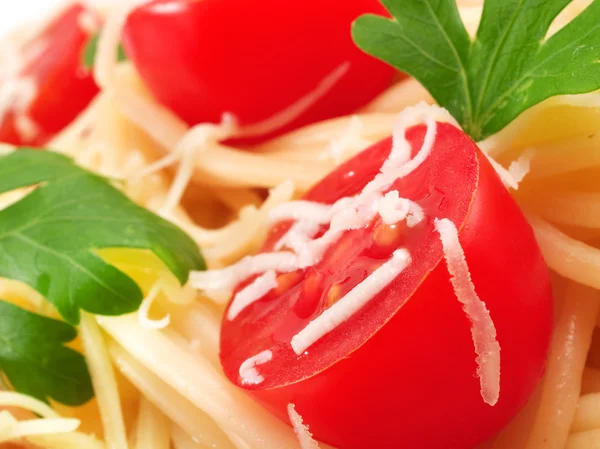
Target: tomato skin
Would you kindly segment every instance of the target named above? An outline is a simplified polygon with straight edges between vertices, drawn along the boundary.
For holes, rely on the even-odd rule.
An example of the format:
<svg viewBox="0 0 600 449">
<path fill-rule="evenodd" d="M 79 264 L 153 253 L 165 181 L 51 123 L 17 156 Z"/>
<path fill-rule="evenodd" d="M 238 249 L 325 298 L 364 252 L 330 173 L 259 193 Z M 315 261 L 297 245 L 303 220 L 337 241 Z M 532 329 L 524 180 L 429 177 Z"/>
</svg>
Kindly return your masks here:
<svg viewBox="0 0 600 449">
<path fill-rule="evenodd" d="M 23 47 L 24 54 L 35 45 L 43 41 L 47 42 L 47 48 L 27 64 L 18 76 L 23 77 L 34 77 L 38 88 L 36 98 L 24 112 L 39 128 L 39 132 L 32 139 L 21 135 L 17 132 L 15 111 L 9 111 L 0 123 L 0 141 L 18 145 L 43 145 L 76 118 L 98 92 L 98 89 L 89 70 L 85 69 L 82 64 L 82 52 L 90 36 L 79 26 L 79 16 L 87 10 L 80 4 L 73 4 L 52 21 L 37 38 Z M 91 10 L 86 12 L 92 14 Z"/>
<path fill-rule="evenodd" d="M 242 125 L 256 123 L 271 117 L 315 89 L 319 82 L 347 60 L 350 64 L 349 70 L 326 95 L 300 117 L 274 134 L 280 134 L 312 122 L 353 112 L 388 87 L 396 75 L 394 69 L 363 53 L 353 44 L 350 32 L 351 22 L 363 13 L 388 14 L 377 0 L 206 0 L 158 0 L 141 7 L 130 15 L 125 28 L 123 43 L 128 56 L 132 59 L 141 76 L 157 99 L 172 110 L 190 125 L 206 122 L 219 122 L 224 111 L 234 113 Z"/>
<path fill-rule="evenodd" d="M 316 374 L 292 381 L 279 380 L 279 384 L 246 389 L 250 394 L 283 420 L 287 422 L 286 405 L 293 402 L 316 438 L 342 449 L 386 448 L 469 449 L 497 433 L 527 401 L 543 373 L 552 327 L 552 299 L 548 272 L 530 227 L 512 198 L 484 156 L 477 151 L 478 174 L 476 188 L 459 236 L 476 290 L 489 309 L 496 328 L 501 349 L 501 385 L 499 402 L 493 407 L 484 403 L 481 397 L 469 321 L 455 295 L 444 259 L 440 260 L 410 297 L 387 322 L 368 338 L 364 344 Z M 348 195 L 352 182 L 362 186 L 370 176 L 361 176 L 361 158 L 371 167 L 367 153 L 382 152 L 381 162 L 392 146 L 389 139 L 367 150 L 321 182 L 308 195 L 311 199 Z M 225 372 L 234 383 L 241 385 L 231 362 L 231 345 L 240 343 L 248 334 L 239 334 L 239 323 L 223 320 L 221 361 Z M 328 342 L 333 353 L 341 342 L 332 338 Z M 438 138 L 449 130 L 446 126 L 438 131 Z M 260 326 L 269 327 L 269 323 L 262 320 Z M 462 173 L 455 173 L 459 184 Z"/>
</svg>

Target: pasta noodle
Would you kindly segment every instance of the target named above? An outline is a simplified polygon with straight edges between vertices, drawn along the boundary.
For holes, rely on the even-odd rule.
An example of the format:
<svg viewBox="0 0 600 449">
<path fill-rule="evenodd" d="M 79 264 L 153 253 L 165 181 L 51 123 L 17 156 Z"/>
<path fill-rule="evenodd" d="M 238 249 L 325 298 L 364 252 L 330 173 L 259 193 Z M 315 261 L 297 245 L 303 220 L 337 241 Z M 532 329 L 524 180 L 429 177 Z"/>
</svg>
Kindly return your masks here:
<svg viewBox="0 0 600 449">
<path fill-rule="evenodd" d="M 298 104 L 261 124 L 258 129 L 239 129 L 231 116 L 219 124 L 202 124 L 190 129 L 182 120 L 154 100 L 130 62 L 117 63 L 115 52 L 123 23 L 133 3 L 110 12 L 100 37 L 94 75 L 102 90 L 81 115 L 51 141 L 50 147 L 96 172 L 125 181 L 119 186 L 131 199 L 180 226 L 200 245 L 210 269 L 222 268 L 260 249 L 266 236 L 270 212 L 280 204 L 297 198 L 335 167 L 372 144 L 391 135 L 399 113 L 406 107 L 435 101 L 415 79 L 400 81 L 353 115 L 329 119 L 290 132 L 243 151 L 222 142 L 228 137 L 261 133 L 288 122 L 343 78 L 347 66 L 340 66 Z M 109 249 L 98 253 L 131 276 L 147 295 L 138 314 L 108 318 L 83 313 L 80 330 L 81 344 L 92 376 L 97 401 L 90 406 L 101 419 L 103 432 L 98 439 L 76 429 L 90 409 L 73 407 L 66 418 L 47 405 L 21 394 L 0 391 L 0 408 L 11 408 L 0 412 L 0 442 L 24 438 L 31 444 L 52 449 L 187 449 L 298 449 L 300 445 L 292 428 L 275 418 L 227 382 L 219 364 L 219 334 L 228 292 L 198 292 L 190 286 L 182 286 L 153 254 L 141 251 Z M 479 143 L 525 211 L 556 284 L 557 310 L 553 340 L 544 379 L 529 402 L 499 435 L 478 449 L 600 449 L 600 366 L 593 365 L 587 354 L 600 349 L 593 338 L 600 304 L 600 188 L 596 182 L 600 173 L 600 92 L 548 100 L 526 112 L 501 132 Z M 0 278 L 0 298 L 55 317 L 56 313 L 39 294 L 22 283 Z M 461 14 L 473 35 L 481 15 L 480 1 L 462 1 Z M 556 21 L 552 33 L 565 24 L 589 2 L 576 0 Z M 2 209 L 28 193 L 24 190 L 0 196 Z M 117 376 L 124 376 L 135 388 L 134 395 L 122 395 Z M 301 433 L 303 447 L 317 447 L 310 434 Z M 560 116 L 562 126 L 548 126 L 548 117 Z M 202 204 L 203 217 L 193 215 L 196 204 Z M 126 417 L 126 410 L 137 409 L 138 417 Z M 296 418 L 296 431 L 302 431 L 302 420 Z M 0 155 L 14 148 L 1 145 Z"/>
</svg>

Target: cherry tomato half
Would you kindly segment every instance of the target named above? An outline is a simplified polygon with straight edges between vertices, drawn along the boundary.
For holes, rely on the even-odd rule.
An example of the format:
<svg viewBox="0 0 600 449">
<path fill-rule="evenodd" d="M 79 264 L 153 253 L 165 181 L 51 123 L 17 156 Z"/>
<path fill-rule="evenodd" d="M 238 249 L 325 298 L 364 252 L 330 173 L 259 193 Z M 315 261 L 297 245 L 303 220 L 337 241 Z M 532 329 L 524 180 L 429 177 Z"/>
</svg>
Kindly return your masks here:
<svg viewBox="0 0 600 449">
<path fill-rule="evenodd" d="M 25 58 L 31 58 L 17 76 L 21 80 L 31 78 L 36 86 L 35 97 L 21 112 L 12 107 L 0 119 L 0 141 L 18 145 L 42 145 L 69 124 L 89 103 L 97 93 L 98 89 L 89 70 L 85 69 L 82 64 L 82 52 L 90 37 L 82 19 L 82 14 L 93 15 L 92 11 L 86 9 L 80 4 L 73 4 L 49 23 L 39 35 L 22 47 L 22 53 Z M 19 127 L 19 120 L 24 117 L 29 121 L 32 127 L 29 132 Z M 14 79 L 6 82 L 14 82 Z"/>
<path fill-rule="evenodd" d="M 137 9 L 129 17 L 125 27 L 123 44 L 127 54 L 133 61 L 141 76 L 157 99 L 172 110 L 190 125 L 206 122 L 219 122 L 223 113 L 232 112 L 242 125 L 255 124 L 271 117 L 313 91 L 322 80 L 347 61 L 350 65 L 348 70 L 329 92 L 301 116 L 274 134 L 279 134 L 312 122 L 350 113 L 368 102 L 390 85 L 397 72 L 385 64 L 361 52 L 353 43 L 350 32 L 351 22 L 365 12 L 388 14 L 377 0 L 157 0 Z"/>
<path fill-rule="evenodd" d="M 465 134 L 450 124 L 438 124 L 437 138 L 430 156 L 419 168 L 392 185 L 401 195 L 421 205 L 428 218 L 415 227 L 386 227 L 378 217 L 366 228 L 346 232 L 325 254 L 321 262 L 307 270 L 278 275 L 278 287 L 242 311 L 234 320 L 223 318 L 220 359 L 226 376 L 285 421 L 287 403 L 293 403 L 316 437 L 341 449 L 387 448 L 468 449 L 499 431 L 523 407 L 543 373 L 552 327 L 553 306 L 548 272 L 529 224 L 485 157 Z M 500 393 L 496 406 L 485 404 L 481 394 L 470 322 L 453 289 L 433 217 L 450 219 L 455 223 L 477 294 L 490 311 L 501 350 Z M 291 338 L 389 258 L 396 248 L 407 248 L 413 262 L 363 308 L 310 347 L 299 357 L 290 346 Z M 337 169 L 306 194 L 308 200 L 330 204 L 342 197 L 357 194 L 376 174 L 391 150 L 391 138 L 376 144 Z M 266 350 L 272 350 L 272 360 L 256 367 L 264 381 L 256 385 L 244 385 L 239 373 L 242 362 Z M 415 151 L 422 146 L 425 128 L 420 126 L 409 129 L 406 136 Z M 289 227 L 289 223 L 274 227 L 263 251 L 273 251 L 273 245 Z"/>
</svg>

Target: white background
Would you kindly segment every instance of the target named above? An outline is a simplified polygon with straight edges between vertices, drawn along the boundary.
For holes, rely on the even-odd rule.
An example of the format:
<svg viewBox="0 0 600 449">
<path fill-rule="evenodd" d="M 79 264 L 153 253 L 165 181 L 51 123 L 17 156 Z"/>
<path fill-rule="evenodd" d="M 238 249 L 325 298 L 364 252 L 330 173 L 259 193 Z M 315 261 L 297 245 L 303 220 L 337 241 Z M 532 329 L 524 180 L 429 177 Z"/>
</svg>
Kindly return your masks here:
<svg viewBox="0 0 600 449">
<path fill-rule="evenodd" d="M 0 0 L 0 35 L 3 35 L 12 29 L 25 22 L 42 18 L 45 14 L 64 3 L 63 0 Z"/>
</svg>

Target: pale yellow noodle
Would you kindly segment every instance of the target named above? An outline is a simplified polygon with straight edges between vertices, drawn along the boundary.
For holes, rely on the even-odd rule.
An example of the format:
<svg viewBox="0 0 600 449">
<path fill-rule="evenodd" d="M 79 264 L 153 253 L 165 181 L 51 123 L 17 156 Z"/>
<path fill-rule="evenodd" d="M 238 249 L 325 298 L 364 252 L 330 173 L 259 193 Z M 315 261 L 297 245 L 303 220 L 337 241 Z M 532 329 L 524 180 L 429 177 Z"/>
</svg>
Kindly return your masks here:
<svg viewBox="0 0 600 449">
<path fill-rule="evenodd" d="M 571 432 L 574 433 L 596 429 L 600 429 L 600 393 L 592 393 L 581 396 L 579 400 L 576 413 L 571 426 Z"/>
<path fill-rule="evenodd" d="M 207 145 L 203 152 L 203 157 L 197 159 L 194 181 L 204 184 L 237 187 L 253 186 L 262 187 L 273 187 L 290 179 L 300 190 L 306 190 L 317 180 L 324 176 L 328 170 L 313 163 L 299 164 L 272 158 L 260 154 L 240 151 L 221 144 L 212 143 Z M 172 113 L 156 105 L 147 92 L 139 87 L 140 83 L 134 72 L 124 65 L 118 75 L 118 90 L 113 93 L 119 107 L 128 118 L 143 129 L 167 150 L 172 150 L 187 131 L 187 126 L 174 117 Z"/>
<path fill-rule="evenodd" d="M 568 236 L 547 222 L 532 214 L 528 214 L 527 217 L 532 226 L 546 262 L 548 266 L 562 276 L 593 288 L 600 289 L 600 255 L 600 250 L 585 244 Z"/>
<path fill-rule="evenodd" d="M 174 449 L 211 449 L 211 446 L 207 446 L 195 440 L 180 427 L 175 425 L 173 427 L 171 432 L 173 444 Z"/>
<path fill-rule="evenodd" d="M 213 363 L 218 366 L 219 362 L 218 357 L 219 348 L 220 318 L 202 302 L 197 302 L 188 307 L 180 307 L 176 309 L 171 309 L 171 314 L 173 326 L 193 345 L 198 345 L 197 349 L 203 354 Z"/>
<path fill-rule="evenodd" d="M 235 435 L 257 449 L 275 448 L 284 449 L 297 449 L 297 443 L 291 430 L 239 391 L 212 366 L 208 361 L 189 351 L 184 350 L 157 331 L 150 331 L 140 326 L 132 315 L 116 318 L 98 318 L 101 325 L 120 345 L 142 364 L 162 378 L 173 388 L 214 419 L 221 428 L 229 435 Z M 152 348 L 150 353 L 147 348 Z"/>
<path fill-rule="evenodd" d="M 101 415 L 106 443 L 109 449 L 128 449 L 127 436 L 118 388 L 109 354 L 100 330 L 93 316 L 83 312 L 81 318 L 80 332 L 84 347 L 85 353 Z"/>
<path fill-rule="evenodd" d="M 233 445 L 224 433 L 219 429 L 214 421 L 197 408 L 193 404 L 170 387 L 154 373 L 135 360 L 130 354 L 117 344 L 110 342 L 109 349 L 112 357 L 117 367 L 127 379 L 135 385 L 145 397 L 164 413 L 168 418 L 181 427 L 194 438 L 207 444 L 212 444 L 215 449 L 234 449 Z"/>
<path fill-rule="evenodd" d="M 103 442 L 98 440 L 92 436 L 77 432 L 73 432 L 68 434 L 56 435 L 49 435 L 30 437 L 27 439 L 39 447 L 50 449 L 108 449 Z"/>
<path fill-rule="evenodd" d="M 563 449 L 600 449 L 600 430 L 595 429 L 597 430 L 593 430 L 574 434 L 569 437 Z"/>
<path fill-rule="evenodd" d="M 600 132 L 599 132 L 541 144 L 535 146 L 535 156 L 532 162 L 532 168 L 530 178 L 535 179 L 542 178 L 592 167 L 600 167 Z"/>
<path fill-rule="evenodd" d="M 327 152 L 332 142 L 343 137 L 351 125 L 353 120 L 358 120 L 361 126 L 359 133 L 361 140 L 373 143 L 390 136 L 391 131 L 397 119 L 397 113 L 366 113 L 336 118 L 313 124 L 291 132 L 253 148 L 256 151 L 264 152 L 290 160 L 319 162 L 319 158 Z"/>
<path fill-rule="evenodd" d="M 538 414 L 532 427 L 530 436 L 525 449 L 560 449 L 564 447 L 576 409 L 581 387 L 581 379 L 595 324 L 595 320 L 600 304 L 597 291 L 573 283 L 569 287 L 564 301 L 559 310 L 545 374 L 542 384 L 542 392 Z"/>
<path fill-rule="evenodd" d="M 162 412 L 146 399 L 142 398 L 140 402 L 136 433 L 135 444 L 135 449 L 170 449 L 170 429 L 171 425 L 169 421 Z"/>
</svg>

